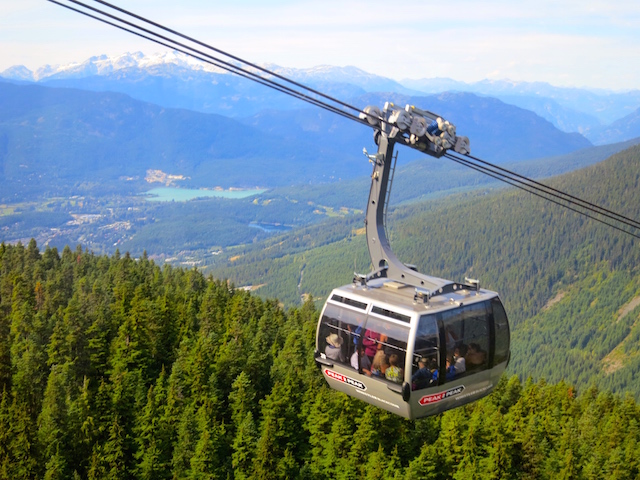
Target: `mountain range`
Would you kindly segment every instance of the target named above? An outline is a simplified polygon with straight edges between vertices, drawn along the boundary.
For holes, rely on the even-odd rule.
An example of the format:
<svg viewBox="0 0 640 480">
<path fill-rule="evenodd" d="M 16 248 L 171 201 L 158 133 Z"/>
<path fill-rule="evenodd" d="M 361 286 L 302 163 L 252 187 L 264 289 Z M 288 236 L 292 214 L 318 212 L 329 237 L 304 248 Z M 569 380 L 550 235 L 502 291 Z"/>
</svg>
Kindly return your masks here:
<svg viewBox="0 0 640 480">
<path fill-rule="evenodd" d="M 288 110 L 300 108 L 299 101 L 232 75 L 177 52 L 146 56 L 138 52 L 115 57 L 97 56 L 82 62 L 59 66 L 44 66 L 33 72 L 22 66 L 11 67 L 0 74 L 7 80 L 34 82 L 47 85 L 126 93 L 134 98 L 167 107 L 185 108 L 207 113 L 217 113 L 232 117 L 250 117 L 266 109 Z M 330 95 L 348 101 L 369 92 L 390 92 L 410 96 L 420 96 L 451 92 L 464 92 L 497 98 L 506 103 L 530 110 L 548 121 L 561 131 L 581 133 L 593 143 L 600 144 L 624 141 L 640 135 L 637 127 L 630 132 L 610 125 L 628 116 L 637 117 L 640 104 L 640 90 L 621 92 L 556 87 L 542 82 L 514 82 L 506 80 L 488 80 L 472 83 L 466 83 L 444 78 L 412 79 L 394 80 L 365 72 L 355 67 L 319 66 L 307 69 L 286 68 L 275 65 L 263 65 L 272 71 L 321 90 Z"/>
<path fill-rule="evenodd" d="M 371 129 L 318 109 L 271 110 L 246 118 L 233 118 L 176 108 L 165 108 L 118 93 L 0 82 L 0 182 L 5 200 L 18 195 L 31 195 L 41 187 L 68 186 L 84 183 L 105 187 L 110 182 L 121 182 L 122 176 L 143 178 L 147 170 L 154 169 L 191 178 L 184 184 L 196 187 L 240 187 L 253 186 L 272 187 L 304 183 L 325 183 L 366 175 L 369 166 L 360 153 L 363 146 L 374 148 Z M 533 113 L 491 98 L 459 93 L 449 93 L 427 97 L 369 93 L 355 98 L 361 109 L 368 104 L 380 105 L 389 100 L 404 104 L 427 105 L 458 124 L 458 129 L 472 138 L 472 152 L 497 162 L 516 161 L 562 154 L 588 147 L 590 142 L 578 134 L 562 132 Z M 424 157 L 416 152 L 402 152 L 403 162 Z"/>
</svg>

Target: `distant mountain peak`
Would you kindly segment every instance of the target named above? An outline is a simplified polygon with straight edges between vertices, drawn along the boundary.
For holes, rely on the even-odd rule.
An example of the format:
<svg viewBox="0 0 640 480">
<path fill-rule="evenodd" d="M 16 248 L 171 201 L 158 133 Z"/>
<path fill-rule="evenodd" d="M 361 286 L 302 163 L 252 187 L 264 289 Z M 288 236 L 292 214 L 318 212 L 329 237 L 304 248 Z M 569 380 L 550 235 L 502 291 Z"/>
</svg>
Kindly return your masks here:
<svg viewBox="0 0 640 480">
<path fill-rule="evenodd" d="M 9 68 L 2 72 L 0 72 L 0 76 L 6 78 L 15 80 L 28 81 L 33 81 L 34 77 L 33 72 L 26 67 L 22 65 L 16 65 Z"/>
<path fill-rule="evenodd" d="M 14 66 L 0 73 L 6 79 L 36 81 L 85 78 L 91 76 L 105 76 L 120 70 L 131 69 L 145 70 L 158 74 L 158 67 L 179 67 L 187 70 L 223 74 L 229 73 L 227 71 L 177 51 L 166 52 L 146 55 L 141 52 L 129 52 L 114 56 L 103 55 L 93 56 L 82 62 L 74 62 L 63 65 L 44 65 L 33 72 L 23 66 Z M 406 88 L 393 80 L 370 73 L 354 66 L 343 66 L 321 65 L 308 68 L 290 68 L 268 63 L 258 65 L 258 66 L 298 81 L 327 82 L 337 82 L 368 85 L 373 88 L 384 86 L 386 91 L 393 89 L 406 92 Z M 249 68 L 254 72 L 258 69 Z"/>
<path fill-rule="evenodd" d="M 107 75 L 119 70 L 134 68 L 149 70 L 154 67 L 171 65 L 193 70 L 206 71 L 219 73 L 224 71 L 176 51 L 170 51 L 146 56 L 143 52 L 126 53 L 115 56 L 100 55 L 91 57 L 82 62 L 74 62 L 63 65 L 45 65 L 33 72 L 23 66 L 14 66 L 2 72 L 0 76 L 14 80 L 25 80 L 38 81 L 54 79 L 81 78 L 97 75 L 102 76 Z"/>
</svg>

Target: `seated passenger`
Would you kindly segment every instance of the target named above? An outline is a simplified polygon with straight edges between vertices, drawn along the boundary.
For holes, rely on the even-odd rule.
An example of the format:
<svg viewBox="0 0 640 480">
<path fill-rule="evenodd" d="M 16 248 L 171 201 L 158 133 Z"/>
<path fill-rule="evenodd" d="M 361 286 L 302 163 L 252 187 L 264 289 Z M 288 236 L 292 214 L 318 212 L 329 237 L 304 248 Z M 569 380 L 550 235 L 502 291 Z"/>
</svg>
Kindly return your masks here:
<svg viewBox="0 0 640 480">
<path fill-rule="evenodd" d="M 468 365 L 470 369 L 476 367 L 480 366 L 484 364 L 486 360 L 486 354 L 477 343 L 470 343 L 467 354 L 465 357 L 466 361 L 466 365 Z"/>
<path fill-rule="evenodd" d="M 401 358 L 405 346 L 406 348 L 406 343 L 401 341 L 396 338 L 391 327 L 387 322 L 382 325 L 383 331 L 380 335 L 378 349 L 383 349 L 386 355 L 389 356 L 394 353 L 398 354 L 399 358 L 399 363 L 404 364 L 403 358 Z"/>
<path fill-rule="evenodd" d="M 432 383 L 433 379 L 433 374 L 429 368 L 429 361 L 425 358 L 421 358 L 418 362 L 419 369 L 413 373 L 412 378 L 412 390 L 422 389 L 428 387 Z"/>
<path fill-rule="evenodd" d="M 395 383 L 402 383 L 403 379 L 403 369 L 398 366 L 398 355 L 392 354 L 389 358 L 389 364 L 390 366 L 386 369 L 385 374 L 385 378 Z"/>
<path fill-rule="evenodd" d="M 454 355 L 453 357 L 456 374 L 460 374 L 466 372 L 466 365 L 465 358 L 463 354 L 463 350 L 467 350 L 462 346 L 460 347 L 456 347 L 454 351 Z"/>
<path fill-rule="evenodd" d="M 455 377 L 457 373 L 454 364 L 454 357 L 450 355 L 446 357 L 446 363 L 445 376 L 446 380 L 451 380 Z"/>
<path fill-rule="evenodd" d="M 378 350 L 375 355 L 373 361 L 371 365 L 371 376 L 384 377 L 385 373 L 389 365 L 387 357 L 383 350 Z"/>
<path fill-rule="evenodd" d="M 338 335 L 332 332 L 326 339 L 327 344 L 325 350 L 325 354 L 327 358 L 333 360 L 337 361 L 344 362 L 344 356 L 342 352 L 342 347 L 343 339 Z"/>
<path fill-rule="evenodd" d="M 357 349 L 352 355 L 350 361 L 351 365 L 355 370 L 359 370 L 360 367 L 363 373 L 367 375 L 371 376 L 372 372 L 371 371 L 371 363 L 368 357 L 363 354 L 362 347 L 357 347 Z"/>
<path fill-rule="evenodd" d="M 436 385 L 438 382 L 439 370 L 439 366 L 437 360 L 433 359 L 430 362 L 429 368 L 432 374 L 431 386 L 432 385 Z"/>
</svg>

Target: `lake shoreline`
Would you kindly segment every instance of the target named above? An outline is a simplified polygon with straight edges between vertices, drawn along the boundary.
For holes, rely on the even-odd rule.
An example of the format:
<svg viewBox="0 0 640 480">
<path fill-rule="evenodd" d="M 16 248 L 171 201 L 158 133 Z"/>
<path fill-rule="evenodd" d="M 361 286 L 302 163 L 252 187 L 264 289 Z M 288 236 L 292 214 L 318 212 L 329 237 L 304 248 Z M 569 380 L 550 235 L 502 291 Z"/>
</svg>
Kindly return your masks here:
<svg viewBox="0 0 640 480">
<path fill-rule="evenodd" d="M 261 194 L 267 191 L 267 189 L 237 189 L 235 188 L 227 190 L 188 189 L 184 188 L 168 187 L 157 187 L 141 194 L 146 197 L 146 200 L 154 202 L 168 202 L 175 201 L 184 202 L 199 198 L 215 198 L 242 199 Z"/>
</svg>

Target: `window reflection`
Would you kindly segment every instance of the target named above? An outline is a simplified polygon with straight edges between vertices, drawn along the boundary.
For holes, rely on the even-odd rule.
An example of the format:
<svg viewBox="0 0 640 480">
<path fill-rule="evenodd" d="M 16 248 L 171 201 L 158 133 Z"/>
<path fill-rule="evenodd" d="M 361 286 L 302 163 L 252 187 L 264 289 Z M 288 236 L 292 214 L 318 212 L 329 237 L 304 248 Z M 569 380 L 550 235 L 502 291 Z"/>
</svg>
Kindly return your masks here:
<svg viewBox="0 0 640 480">
<path fill-rule="evenodd" d="M 413 370 L 412 375 L 412 389 L 417 390 L 430 387 L 438 384 L 439 368 L 438 329 L 435 316 L 433 315 L 421 316 L 418 326 L 415 343 L 412 366 Z"/>
<path fill-rule="evenodd" d="M 327 358 L 343 364 L 350 365 L 353 354 L 356 352 L 356 347 L 362 334 L 362 330 L 366 315 L 363 313 L 355 312 L 349 309 L 330 304 L 327 305 L 321 322 L 318 339 L 318 345 L 319 351 L 325 354 Z"/>
</svg>

